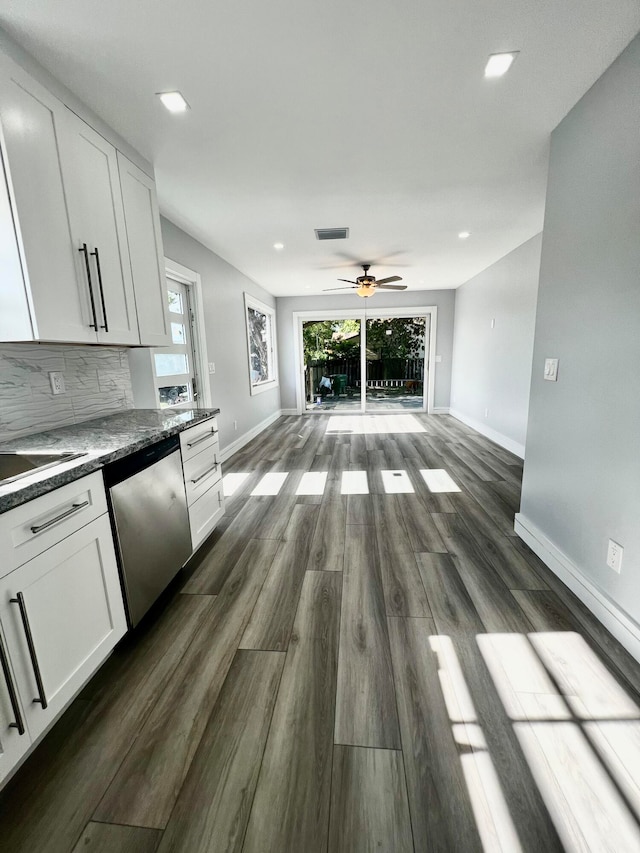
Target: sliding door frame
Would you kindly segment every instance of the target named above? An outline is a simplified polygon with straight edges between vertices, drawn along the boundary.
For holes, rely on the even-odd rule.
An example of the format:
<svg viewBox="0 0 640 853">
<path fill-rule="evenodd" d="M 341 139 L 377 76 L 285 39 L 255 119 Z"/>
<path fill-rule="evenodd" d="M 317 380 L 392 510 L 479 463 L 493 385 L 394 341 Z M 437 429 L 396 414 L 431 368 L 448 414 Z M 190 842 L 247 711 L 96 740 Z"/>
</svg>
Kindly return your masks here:
<svg viewBox="0 0 640 853">
<path fill-rule="evenodd" d="M 421 317 L 425 319 L 425 327 L 429 335 L 428 349 L 425 353 L 425 366 L 427 373 L 427 387 L 421 412 L 434 413 L 435 381 L 435 353 L 437 322 L 437 306 L 409 306 L 405 308 L 372 308 L 364 307 L 358 310 L 326 310 L 293 312 L 294 361 L 296 381 L 296 409 L 298 414 L 325 414 L 320 410 L 306 411 L 306 394 L 303 349 L 303 323 L 313 321 L 355 319 L 361 322 L 361 413 L 365 412 L 366 400 L 366 321 L 370 319 L 387 319 L 410 317 Z M 333 415 L 343 414 L 337 409 L 329 411 Z M 394 410 L 387 410 L 378 412 L 387 415 Z M 344 414 L 353 414 L 353 410 L 344 412 Z M 376 412 L 367 412 L 367 414 L 379 414 Z"/>
</svg>

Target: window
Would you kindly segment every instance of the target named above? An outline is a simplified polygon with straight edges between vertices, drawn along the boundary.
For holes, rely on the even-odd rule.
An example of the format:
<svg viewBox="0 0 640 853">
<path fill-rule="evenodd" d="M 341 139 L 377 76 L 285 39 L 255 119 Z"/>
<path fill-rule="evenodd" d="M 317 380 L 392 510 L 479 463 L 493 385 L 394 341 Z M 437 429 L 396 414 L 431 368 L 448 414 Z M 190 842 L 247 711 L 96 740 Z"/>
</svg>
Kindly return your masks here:
<svg viewBox="0 0 640 853">
<path fill-rule="evenodd" d="M 250 387 L 252 395 L 278 387 L 276 338 L 275 325 L 275 310 L 245 292 L 245 307 L 247 334 Z"/>
</svg>

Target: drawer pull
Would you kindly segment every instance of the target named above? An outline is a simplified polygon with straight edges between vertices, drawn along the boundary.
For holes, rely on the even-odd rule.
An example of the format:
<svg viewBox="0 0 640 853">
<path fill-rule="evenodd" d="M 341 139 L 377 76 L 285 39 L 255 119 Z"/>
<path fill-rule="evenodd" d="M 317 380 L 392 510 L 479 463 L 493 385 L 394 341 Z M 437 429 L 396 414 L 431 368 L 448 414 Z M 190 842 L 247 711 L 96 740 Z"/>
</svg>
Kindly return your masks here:
<svg viewBox="0 0 640 853">
<path fill-rule="evenodd" d="M 15 687 L 11 674 L 8 658 L 1 635 L 0 635 L 0 661 L 7 687 L 10 701 L 13 712 L 16 721 L 9 723 L 9 727 L 17 729 L 20 736 L 26 734 Z"/>
<path fill-rule="evenodd" d="M 217 460 L 214 465 L 196 478 L 190 480 L 191 484 L 196 484 L 203 479 L 209 474 L 215 471 L 218 467 Z"/>
<path fill-rule="evenodd" d="M 38 693 L 38 698 L 34 698 L 33 702 L 41 705 L 43 710 L 48 707 L 47 701 L 36 652 L 31 631 L 23 593 L 18 592 L 16 598 L 11 598 L 10 602 L 18 605 L 33 669 Z"/>
<path fill-rule="evenodd" d="M 211 429 L 209 432 L 192 442 L 187 442 L 187 447 L 190 448 L 196 446 L 210 437 L 210 435 L 216 435 L 219 431 L 216 429 Z"/>
<path fill-rule="evenodd" d="M 30 528 L 32 533 L 36 534 L 62 520 L 70 516 L 79 510 L 89 505 L 89 501 L 87 500 L 81 503 L 74 503 L 71 508 L 51 519 L 39 525 L 35 525 Z"/>
</svg>

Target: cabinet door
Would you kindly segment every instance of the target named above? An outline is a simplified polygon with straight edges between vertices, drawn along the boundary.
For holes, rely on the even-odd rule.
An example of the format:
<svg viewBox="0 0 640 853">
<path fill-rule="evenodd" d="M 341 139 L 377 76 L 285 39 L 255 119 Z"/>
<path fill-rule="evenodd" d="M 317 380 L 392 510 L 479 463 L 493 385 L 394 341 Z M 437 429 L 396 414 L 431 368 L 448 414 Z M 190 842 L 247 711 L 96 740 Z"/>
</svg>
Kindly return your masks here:
<svg viewBox="0 0 640 853">
<path fill-rule="evenodd" d="M 30 333 L 25 331 L 25 323 L 16 323 L 5 314 L 2 329 L 2 340 L 28 339 L 76 342 L 96 342 L 96 331 L 92 329 L 89 296 L 85 281 L 78 278 L 77 251 L 72 241 L 59 155 L 58 131 L 66 110 L 62 103 L 13 64 L 3 59 L 0 63 L 0 115 L 2 155 L 25 280 L 23 284 L 32 313 Z M 13 277 L 3 285 L 18 294 L 19 281 Z M 3 312 L 12 310 L 12 298 L 5 305 L 3 296 Z"/>
<path fill-rule="evenodd" d="M 57 715 L 105 659 L 126 630 L 126 622 L 110 524 L 106 514 L 96 519 L 10 574 L 0 581 L 0 617 L 31 737 L 35 740 Z"/>
<path fill-rule="evenodd" d="M 15 679 L 8 656 L 6 644 L 0 626 L 0 783 L 5 779 L 15 765 L 31 744 L 31 739 L 25 723 L 24 712 L 17 691 Z"/>
<path fill-rule="evenodd" d="M 136 312 L 131 271 L 128 255 L 123 206 L 118 173 L 116 149 L 99 134 L 67 109 L 61 135 L 61 159 L 74 245 L 79 250 L 86 244 L 88 252 L 88 275 L 94 295 L 98 320 L 98 342 L 103 343 L 128 345 L 139 343 Z"/>
<path fill-rule="evenodd" d="M 118 151 L 117 155 L 123 201 L 129 253 L 137 312 L 140 343 L 146 346 L 165 346 L 171 344 L 165 277 L 164 258 L 159 212 L 154 181 Z"/>
</svg>

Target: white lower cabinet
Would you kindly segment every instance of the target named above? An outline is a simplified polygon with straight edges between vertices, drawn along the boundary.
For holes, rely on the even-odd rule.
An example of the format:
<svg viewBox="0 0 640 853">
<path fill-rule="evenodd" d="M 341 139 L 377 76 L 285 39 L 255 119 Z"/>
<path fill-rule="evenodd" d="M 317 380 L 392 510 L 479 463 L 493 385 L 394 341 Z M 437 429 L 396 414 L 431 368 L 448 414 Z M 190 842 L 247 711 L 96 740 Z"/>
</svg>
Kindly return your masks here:
<svg viewBox="0 0 640 853">
<path fill-rule="evenodd" d="M 214 417 L 180 433 L 180 440 L 191 533 L 192 547 L 194 552 L 213 530 L 225 511 L 217 422 Z"/>
<path fill-rule="evenodd" d="M 0 780 L 10 771 L 20 756 L 44 731 L 105 659 L 126 630 L 126 621 L 109 517 L 105 513 L 21 566 L 0 580 L 0 626 L 2 630 L 7 672 L 1 672 L 0 697 L 0 741 L 3 751 L 0 761 Z M 21 736 L 17 728 L 19 711 L 26 732 Z"/>
</svg>

